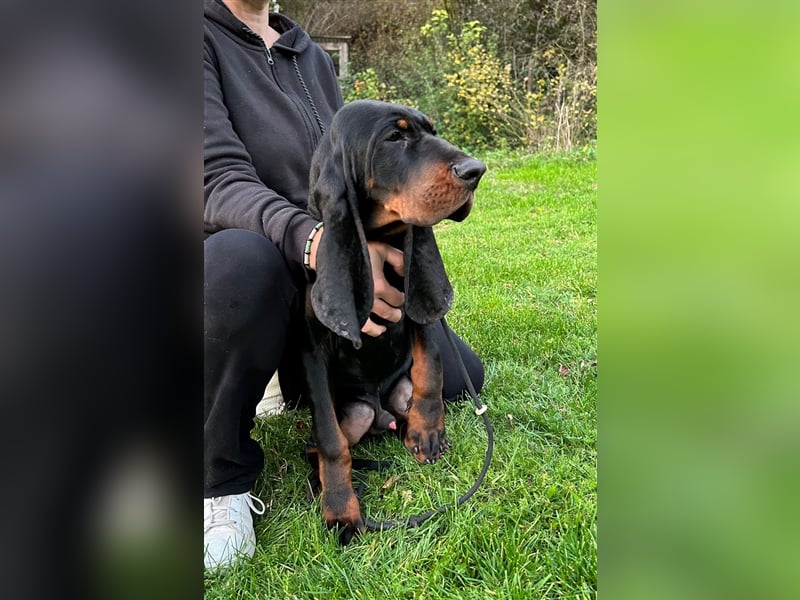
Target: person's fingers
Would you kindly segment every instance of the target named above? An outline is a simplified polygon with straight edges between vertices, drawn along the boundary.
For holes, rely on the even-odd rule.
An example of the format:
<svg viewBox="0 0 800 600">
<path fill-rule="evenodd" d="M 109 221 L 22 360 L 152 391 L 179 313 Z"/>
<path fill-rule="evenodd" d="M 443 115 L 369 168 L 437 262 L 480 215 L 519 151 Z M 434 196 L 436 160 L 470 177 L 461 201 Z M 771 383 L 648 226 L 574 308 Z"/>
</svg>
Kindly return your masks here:
<svg viewBox="0 0 800 600">
<path fill-rule="evenodd" d="M 376 305 L 381 300 L 390 306 L 397 308 L 402 306 L 404 302 L 404 293 L 389 284 L 387 280 L 381 275 L 375 275 L 374 282 L 374 296 Z"/>
<path fill-rule="evenodd" d="M 384 276 L 384 265 L 388 263 L 398 274 L 402 275 L 404 268 L 404 257 L 401 251 L 385 243 L 372 241 L 368 243 L 368 247 L 371 261 L 374 293 L 374 302 L 371 312 L 376 315 L 390 322 L 398 322 L 403 317 L 401 308 L 405 298 L 404 293 L 391 285 Z M 375 338 L 386 331 L 386 327 L 375 323 L 369 318 L 360 331 Z"/>
<path fill-rule="evenodd" d="M 383 272 L 384 263 L 390 264 L 397 274 L 402 276 L 404 273 L 404 256 L 402 251 L 392 246 L 382 242 L 374 241 L 368 241 L 368 248 L 373 270 Z"/>
<path fill-rule="evenodd" d="M 402 317 L 402 310 L 386 303 L 385 301 L 379 299 L 374 302 L 371 312 L 382 318 L 394 323 L 398 322 Z"/>
<path fill-rule="evenodd" d="M 385 244 L 383 249 L 385 262 L 390 264 L 398 275 L 404 275 L 404 256 L 402 251 L 391 246 Z"/>
<path fill-rule="evenodd" d="M 386 327 L 375 323 L 370 319 L 368 319 L 363 327 L 362 326 L 361 332 L 372 337 L 377 337 L 386 331 Z"/>
</svg>

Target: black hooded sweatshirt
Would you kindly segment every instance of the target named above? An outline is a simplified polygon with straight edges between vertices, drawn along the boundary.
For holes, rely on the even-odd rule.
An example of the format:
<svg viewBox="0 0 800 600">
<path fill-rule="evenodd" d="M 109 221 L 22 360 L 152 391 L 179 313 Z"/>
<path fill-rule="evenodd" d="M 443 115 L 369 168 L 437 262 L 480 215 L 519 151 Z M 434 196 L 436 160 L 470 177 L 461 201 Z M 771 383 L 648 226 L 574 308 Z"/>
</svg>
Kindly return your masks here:
<svg viewBox="0 0 800 600">
<path fill-rule="evenodd" d="M 332 60 L 296 23 L 279 14 L 270 14 L 270 25 L 282 35 L 269 51 L 262 39 L 234 16 L 220 0 L 204 0 L 204 179 L 205 199 L 204 226 L 206 234 L 230 228 L 243 228 L 263 234 L 276 244 L 293 272 L 302 274 L 303 246 L 317 221 L 306 213 L 308 195 L 308 177 L 313 152 L 335 113 L 343 103 Z"/>
</svg>

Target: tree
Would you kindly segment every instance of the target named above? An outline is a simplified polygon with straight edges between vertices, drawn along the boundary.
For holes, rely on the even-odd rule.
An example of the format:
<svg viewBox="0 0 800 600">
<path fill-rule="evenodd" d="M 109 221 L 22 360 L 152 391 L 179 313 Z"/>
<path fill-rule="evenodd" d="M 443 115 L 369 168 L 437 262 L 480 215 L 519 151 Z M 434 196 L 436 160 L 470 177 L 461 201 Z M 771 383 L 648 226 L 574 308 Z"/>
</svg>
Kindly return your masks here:
<svg viewBox="0 0 800 600">
<path fill-rule="evenodd" d="M 590 141 L 596 136 L 596 0 L 422 0 L 399 2 L 395 0 L 333 1 L 287 0 L 281 3 L 281 10 L 300 22 L 312 34 L 351 36 L 350 55 L 353 77 L 344 83 L 346 95 L 368 94 L 376 98 L 414 104 L 440 118 L 456 123 L 452 116 L 482 92 L 490 89 L 492 76 L 502 90 L 504 77 L 510 78 L 512 94 L 496 92 L 492 95 L 506 104 L 498 111 L 491 103 L 473 104 L 472 122 L 459 124 L 462 132 L 493 131 L 493 137 L 485 133 L 478 137 L 493 145 L 501 141 L 561 149 Z M 486 56 L 471 55 L 471 62 L 459 70 L 452 69 L 453 50 L 440 42 L 450 35 L 468 42 L 475 26 L 481 27 L 481 39 L 470 43 L 481 47 Z M 421 31 L 435 19 L 434 14 L 447 15 L 439 22 L 446 30 L 438 32 L 439 41 L 423 38 Z M 495 114 L 492 125 L 480 120 L 489 113 Z"/>
</svg>

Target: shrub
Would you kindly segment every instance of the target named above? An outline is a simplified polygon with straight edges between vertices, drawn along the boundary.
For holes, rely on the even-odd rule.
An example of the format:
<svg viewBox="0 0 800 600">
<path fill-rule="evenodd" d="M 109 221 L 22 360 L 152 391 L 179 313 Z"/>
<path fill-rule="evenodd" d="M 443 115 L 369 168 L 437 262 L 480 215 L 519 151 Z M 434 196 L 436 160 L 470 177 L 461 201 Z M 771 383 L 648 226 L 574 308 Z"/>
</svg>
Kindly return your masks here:
<svg viewBox="0 0 800 600">
<path fill-rule="evenodd" d="M 525 82 L 533 91 L 517 90 L 514 105 L 516 114 L 514 120 L 518 124 L 523 135 L 522 141 L 528 146 L 549 150 L 570 150 L 596 138 L 596 65 L 588 64 L 581 66 L 567 60 L 565 61 L 556 63 L 549 68 L 550 76 L 542 76 L 533 83 Z M 552 60 L 557 54 L 551 48 L 543 53 L 544 61 Z"/>
<path fill-rule="evenodd" d="M 442 76 L 445 84 L 441 91 L 441 114 L 444 127 L 455 143 L 472 147 L 496 147 L 506 145 L 508 107 L 512 98 L 512 84 L 510 74 L 510 65 L 503 65 L 492 50 L 484 41 L 485 27 L 477 21 L 470 21 L 463 24 L 459 34 L 448 33 L 448 19 L 446 11 L 434 11 L 430 21 L 422 28 L 421 35 L 426 39 L 436 39 L 436 43 L 444 46 L 445 61 Z"/>
<path fill-rule="evenodd" d="M 507 113 L 513 87 L 510 76 L 510 66 L 502 64 L 484 40 L 485 28 L 477 21 L 466 22 L 457 34 L 450 32 L 451 24 L 445 10 L 434 10 L 428 22 L 420 28 L 419 35 L 404 41 L 407 49 L 403 57 L 395 57 L 387 64 L 376 61 L 376 65 L 354 74 L 342 82 L 345 101 L 369 98 L 409 105 L 421 110 L 433 119 L 439 131 L 453 143 L 468 149 L 506 146 L 508 141 Z"/>
<path fill-rule="evenodd" d="M 345 102 L 350 102 L 362 99 L 371 99 L 408 105 L 412 105 L 412 101 L 399 95 L 395 87 L 380 80 L 378 75 L 372 67 L 365 70 L 351 75 L 345 78 L 342 82 L 343 93 Z"/>
<path fill-rule="evenodd" d="M 569 150 L 591 142 L 596 136 L 596 62 L 588 60 L 579 61 L 555 46 L 536 49 L 531 55 L 525 76 L 518 72 L 515 81 L 511 66 L 500 59 L 495 41 L 478 19 L 455 24 L 446 10 L 433 10 L 425 24 L 415 31 L 391 40 L 404 51 L 372 55 L 369 66 L 342 82 L 346 101 L 369 98 L 415 106 L 430 116 L 443 136 L 468 150 L 521 147 L 543 150 Z"/>
</svg>

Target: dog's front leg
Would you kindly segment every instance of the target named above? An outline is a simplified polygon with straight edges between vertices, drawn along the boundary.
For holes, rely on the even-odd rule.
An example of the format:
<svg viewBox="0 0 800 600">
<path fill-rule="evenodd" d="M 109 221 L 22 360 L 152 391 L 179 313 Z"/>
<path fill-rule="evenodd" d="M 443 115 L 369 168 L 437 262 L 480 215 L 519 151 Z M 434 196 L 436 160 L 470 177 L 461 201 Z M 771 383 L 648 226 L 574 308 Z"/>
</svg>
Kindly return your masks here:
<svg viewBox="0 0 800 600">
<path fill-rule="evenodd" d="M 404 444 L 420 463 L 427 464 L 434 463 L 451 445 L 445 434 L 444 419 L 444 407 L 442 398 L 443 374 L 439 350 L 434 338 L 432 325 L 416 325 L 412 353 L 413 361 L 410 373 L 412 388 L 412 395 L 407 417 L 407 428 Z"/>
<path fill-rule="evenodd" d="M 322 493 L 321 498 L 324 519 L 328 527 L 338 529 L 340 543 L 345 545 L 357 534 L 365 530 L 359 503 L 352 486 L 351 470 L 352 462 L 348 441 L 339 426 L 334 408 L 334 402 L 328 376 L 328 365 L 321 352 L 317 350 L 306 355 L 305 365 L 308 381 L 312 407 L 313 432 L 318 451 L 320 480 Z"/>
</svg>

